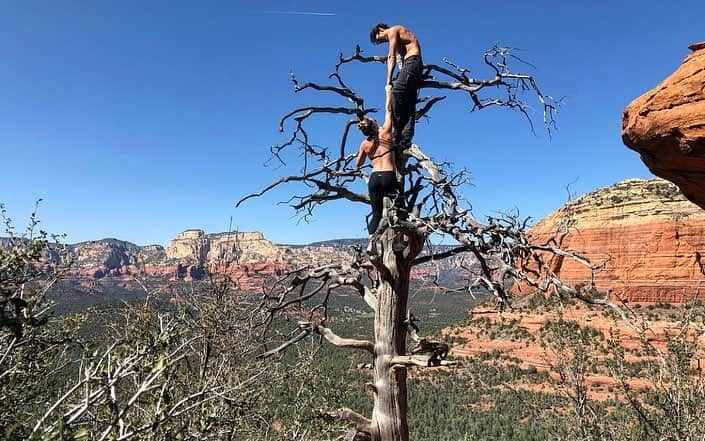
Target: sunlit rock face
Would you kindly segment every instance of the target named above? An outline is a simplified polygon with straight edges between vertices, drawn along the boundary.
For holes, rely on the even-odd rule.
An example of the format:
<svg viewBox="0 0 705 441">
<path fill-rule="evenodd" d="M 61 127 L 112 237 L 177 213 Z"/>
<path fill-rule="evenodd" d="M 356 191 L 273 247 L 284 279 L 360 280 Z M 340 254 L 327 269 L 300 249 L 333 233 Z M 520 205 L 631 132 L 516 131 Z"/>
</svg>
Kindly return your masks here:
<svg viewBox="0 0 705 441">
<path fill-rule="evenodd" d="M 632 302 L 679 302 L 698 295 L 705 278 L 699 266 L 700 254 L 705 252 L 705 211 L 686 199 L 674 184 L 659 178 L 650 180 L 630 179 L 579 197 L 542 220 L 530 229 L 529 234 L 533 241 L 543 241 L 557 230 L 567 217 L 572 216 L 573 225 L 563 244 L 564 248 L 579 251 L 594 263 L 605 262 L 604 269 L 597 273 L 595 280 L 598 289 L 603 291 L 609 289 Z M 559 277 L 570 283 L 584 283 L 590 280 L 589 270 L 566 257 L 559 268 Z"/>
<path fill-rule="evenodd" d="M 137 256 L 140 250 L 140 247 L 132 243 L 115 239 L 104 239 L 100 240 L 79 243 L 72 246 L 71 250 L 76 266 L 102 266 L 109 270 L 138 263 L 137 262 Z"/>
<path fill-rule="evenodd" d="M 219 266 L 235 264 L 246 265 L 255 268 L 256 264 L 269 263 L 303 264 L 328 263 L 337 261 L 350 256 L 350 252 L 324 245 L 308 246 L 298 246 L 278 245 L 266 239 L 261 232 L 231 232 L 206 234 L 201 230 L 185 230 L 170 242 L 166 250 L 167 259 L 183 263 L 196 264 L 210 266 Z"/>
<path fill-rule="evenodd" d="M 693 52 L 687 56 L 679 68 L 655 88 L 636 99 L 624 110 L 622 121 L 622 141 L 630 148 L 640 153 L 642 160 L 654 174 L 677 184 L 687 198 L 701 207 L 705 208 L 705 42 L 689 46 Z"/>
<path fill-rule="evenodd" d="M 176 238 L 170 242 L 166 250 L 166 257 L 171 260 L 178 260 L 194 264 L 203 264 L 206 260 L 209 248 L 209 242 L 203 230 L 187 230 L 178 234 Z"/>
</svg>

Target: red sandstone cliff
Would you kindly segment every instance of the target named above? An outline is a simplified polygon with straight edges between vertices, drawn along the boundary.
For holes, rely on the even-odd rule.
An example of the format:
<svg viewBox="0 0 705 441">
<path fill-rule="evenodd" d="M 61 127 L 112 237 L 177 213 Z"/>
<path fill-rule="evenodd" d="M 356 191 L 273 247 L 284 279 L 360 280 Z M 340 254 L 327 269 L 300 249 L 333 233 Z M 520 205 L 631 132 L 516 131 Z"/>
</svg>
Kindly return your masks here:
<svg viewBox="0 0 705 441">
<path fill-rule="evenodd" d="M 700 254 L 705 252 L 705 211 L 688 201 L 673 183 L 657 178 L 650 180 L 630 179 L 579 197 L 537 223 L 528 233 L 536 240 L 540 240 L 555 232 L 562 219 L 572 214 L 574 225 L 564 243 L 565 247 L 582 252 L 594 263 L 606 261 L 605 268 L 595 276 L 598 290 L 610 289 L 632 302 L 679 302 L 696 294 L 705 280 L 698 263 Z M 559 272 L 560 278 L 572 284 L 589 281 L 589 272 L 566 258 Z M 705 297 L 705 291 L 698 294 Z"/>
<path fill-rule="evenodd" d="M 642 160 L 653 173 L 677 184 L 687 198 L 705 209 L 705 42 L 689 46 L 693 52 L 687 56 L 679 68 L 655 88 L 636 99 L 624 110 L 622 121 L 622 137 L 625 144 L 630 148 L 640 153 Z"/>
</svg>

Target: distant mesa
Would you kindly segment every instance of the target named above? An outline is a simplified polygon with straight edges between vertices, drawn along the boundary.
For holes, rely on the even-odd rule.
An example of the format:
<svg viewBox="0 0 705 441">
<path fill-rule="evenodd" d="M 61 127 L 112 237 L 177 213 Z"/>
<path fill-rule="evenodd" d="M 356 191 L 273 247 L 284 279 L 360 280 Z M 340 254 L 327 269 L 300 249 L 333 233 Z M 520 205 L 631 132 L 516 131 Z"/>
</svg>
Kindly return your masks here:
<svg viewBox="0 0 705 441">
<path fill-rule="evenodd" d="M 258 288 L 269 277 L 278 276 L 295 267 L 307 264 L 320 264 L 349 258 L 349 254 L 328 246 L 279 246 L 266 239 L 261 232 L 231 232 L 207 234 L 201 229 L 190 229 L 182 232 L 164 248 L 159 245 L 138 246 L 132 243 L 115 239 L 104 239 L 69 245 L 69 251 L 73 257 L 74 263 L 71 273 L 74 277 L 95 279 L 110 278 L 130 278 L 136 275 L 144 277 L 155 277 L 165 280 L 201 280 L 209 271 L 236 275 L 242 289 Z"/>
<path fill-rule="evenodd" d="M 205 234 L 204 230 L 191 229 L 180 233 L 177 238 L 171 241 L 166 250 L 166 258 L 199 265 L 230 264 L 236 261 L 241 263 L 250 262 L 266 262 L 283 261 L 277 248 L 273 243 L 265 239 L 261 232 L 240 232 Z"/>
<path fill-rule="evenodd" d="M 203 279 L 209 273 L 228 274 L 237 279 L 240 290 L 259 290 L 263 283 L 288 271 L 308 265 L 317 266 L 338 262 L 351 262 L 353 257 L 352 245 L 364 248 L 367 239 L 337 239 L 305 245 L 279 245 L 267 240 L 261 232 L 228 232 L 207 234 L 202 229 L 189 229 L 180 233 L 165 248 L 159 245 L 140 246 L 126 241 L 110 238 L 67 245 L 73 262 L 69 274 L 81 284 L 94 287 L 96 282 L 131 281 L 136 276 L 155 281 L 159 284 L 171 281 L 183 280 L 187 281 Z M 427 263 L 412 270 L 412 279 L 434 279 L 437 275 L 455 277 L 453 270 L 460 267 L 458 259 L 453 258 L 433 266 Z M 0 238 L 0 246 L 7 247 L 9 243 L 6 238 Z"/>
<path fill-rule="evenodd" d="M 675 185 L 662 179 L 657 178 L 649 180 L 630 179 L 584 195 L 570 202 L 532 227 L 529 233 L 533 241 L 542 241 L 554 233 L 566 216 L 573 215 L 574 224 L 564 242 L 564 248 L 580 251 L 594 263 L 605 262 L 605 268 L 597 273 L 595 281 L 598 289 L 602 291 L 610 289 L 632 302 L 682 302 L 699 294 L 705 277 L 700 265 L 700 253 L 705 252 L 705 211 L 687 200 Z M 589 271 L 571 260 L 564 259 L 558 273 L 564 281 L 575 284 L 590 281 Z"/>
<path fill-rule="evenodd" d="M 623 143 L 640 154 L 642 160 L 653 173 L 678 185 L 686 197 L 700 207 L 705 208 L 705 68 L 705 41 L 688 46 L 693 52 L 688 55 L 677 70 L 657 86 L 633 101 L 623 112 L 622 125 L 622 133 Z"/>
</svg>

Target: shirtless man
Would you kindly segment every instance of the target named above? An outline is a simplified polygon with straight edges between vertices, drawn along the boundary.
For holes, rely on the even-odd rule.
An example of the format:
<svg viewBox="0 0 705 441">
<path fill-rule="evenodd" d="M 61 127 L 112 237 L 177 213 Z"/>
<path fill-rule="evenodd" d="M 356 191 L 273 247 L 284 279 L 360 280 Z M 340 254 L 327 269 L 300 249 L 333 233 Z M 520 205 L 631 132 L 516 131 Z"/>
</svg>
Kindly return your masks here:
<svg viewBox="0 0 705 441">
<path fill-rule="evenodd" d="M 360 145 L 355 164 L 358 168 L 362 166 L 366 158 L 370 159 L 372 166 L 372 172 L 369 179 L 368 186 L 372 209 L 372 220 L 368 223 L 369 243 L 367 249 L 367 253 L 372 255 L 377 254 L 376 243 L 376 232 L 382 217 L 383 205 L 383 200 L 385 196 L 395 200 L 398 196 L 400 190 L 396 175 L 394 152 L 392 145 L 392 117 L 391 104 L 392 86 L 388 84 L 385 88 L 385 121 L 381 128 L 375 120 L 365 116 L 358 124 L 358 128 L 366 138 Z"/>
<path fill-rule="evenodd" d="M 400 25 L 389 26 L 384 23 L 379 23 L 373 27 L 370 33 L 370 39 L 373 44 L 389 43 L 389 49 L 387 59 L 387 66 L 386 85 L 392 84 L 392 76 L 396 62 L 397 53 L 403 61 L 398 75 L 393 85 L 394 145 L 399 147 L 399 153 L 411 145 L 414 133 L 416 102 L 422 75 L 423 61 L 422 63 L 420 45 L 414 34 L 408 29 Z"/>
</svg>

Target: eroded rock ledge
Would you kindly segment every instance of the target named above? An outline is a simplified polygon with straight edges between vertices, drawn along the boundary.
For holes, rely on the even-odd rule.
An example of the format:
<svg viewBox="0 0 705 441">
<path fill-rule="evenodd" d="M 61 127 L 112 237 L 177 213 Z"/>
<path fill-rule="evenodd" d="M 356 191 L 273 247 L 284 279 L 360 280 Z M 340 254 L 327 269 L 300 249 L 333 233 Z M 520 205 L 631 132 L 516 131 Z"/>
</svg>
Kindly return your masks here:
<svg viewBox="0 0 705 441">
<path fill-rule="evenodd" d="M 690 45 L 692 53 L 687 56 L 679 68 L 655 88 L 636 99 L 624 111 L 622 121 L 622 133 L 623 143 L 640 154 L 642 160 L 653 173 L 676 184 L 687 198 L 704 209 L 705 206 L 705 42 Z"/>
</svg>

